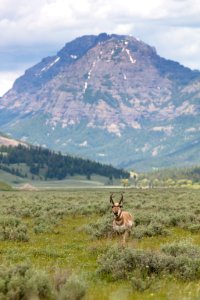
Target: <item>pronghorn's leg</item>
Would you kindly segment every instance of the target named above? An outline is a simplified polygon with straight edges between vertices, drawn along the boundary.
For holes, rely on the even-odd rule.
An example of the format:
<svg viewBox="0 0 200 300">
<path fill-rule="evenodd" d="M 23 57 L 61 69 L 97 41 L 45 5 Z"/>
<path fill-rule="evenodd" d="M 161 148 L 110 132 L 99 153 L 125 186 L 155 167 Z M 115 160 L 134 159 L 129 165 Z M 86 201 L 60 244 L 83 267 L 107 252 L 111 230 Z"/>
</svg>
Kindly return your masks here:
<svg viewBox="0 0 200 300">
<path fill-rule="evenodd" d="M 120 235 L 120 233 L 116 231 L 114 233 L 114 238 L 118 240 Z"/>
<path fill-rule="evenodd" d="M 126 230 L 123 235 L 123 246 L 125 246 L 127 237 L 129 236 L 129 232 L 130 231 Z"/>
</svg>

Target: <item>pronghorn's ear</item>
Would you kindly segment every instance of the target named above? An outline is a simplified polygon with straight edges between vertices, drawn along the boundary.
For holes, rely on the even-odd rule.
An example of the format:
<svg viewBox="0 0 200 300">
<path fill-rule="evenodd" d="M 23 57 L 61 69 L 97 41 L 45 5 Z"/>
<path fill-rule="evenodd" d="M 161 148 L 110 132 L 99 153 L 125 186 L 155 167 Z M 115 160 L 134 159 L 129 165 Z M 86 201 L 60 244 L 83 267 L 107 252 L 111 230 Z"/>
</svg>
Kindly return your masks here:
<svg viewBox="0 0 200 300">
<path fill-rule="evenodd" d="M 113 198 L 113 193 L 111 193 L 110 198 L 110 203 L 114 205 L 114 202 L 112 196 Z"/>
<path fill-rule="evenodd" d="M 119 202 L 119 205 L 122 206 L 123 200 L 123 193 L 121 193 L 121 198 Z"/>
</svg>

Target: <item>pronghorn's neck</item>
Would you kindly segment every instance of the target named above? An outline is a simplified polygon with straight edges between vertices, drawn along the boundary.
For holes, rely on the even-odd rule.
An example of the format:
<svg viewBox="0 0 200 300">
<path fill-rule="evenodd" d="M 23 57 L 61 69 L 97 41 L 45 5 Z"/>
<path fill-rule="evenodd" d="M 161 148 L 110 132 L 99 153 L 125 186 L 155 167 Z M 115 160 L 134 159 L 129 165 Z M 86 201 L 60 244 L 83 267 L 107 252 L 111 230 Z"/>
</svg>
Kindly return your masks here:
<svg viewBox="0 0 200 300">
<path fill-rule="evenodd" d="M 114 220 L 115 224 L 116 225 L 122 227 L 120 226 L 124 226 L 124 219 L 122 218 L 118 219 L 116 219 Z"/>
</svg>

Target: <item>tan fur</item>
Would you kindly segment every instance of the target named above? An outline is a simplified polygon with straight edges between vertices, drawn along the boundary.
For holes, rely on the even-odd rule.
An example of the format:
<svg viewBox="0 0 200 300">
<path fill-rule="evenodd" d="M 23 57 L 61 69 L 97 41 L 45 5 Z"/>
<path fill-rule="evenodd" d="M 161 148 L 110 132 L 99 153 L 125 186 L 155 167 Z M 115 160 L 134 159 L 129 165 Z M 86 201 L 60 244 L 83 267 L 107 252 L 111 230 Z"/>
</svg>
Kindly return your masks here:
<svg viewBox="0 0 200 300">
<path fill-rule="evenodd" d="M 134 221 L 132 216 L 129 212 L 125 211 L 122 211 L 122 207 L 121 205 L 123 201 L 123 194 L 119 204 L 118 202 L 114 202 L 112 198 L 112 194 L 111 193 L 110 200 L 110 201 L 112 205 L 112 211 L 114 214 L 113 227 L 114 231 L 115 231 L 122 234 L 123 236 L 123 245 L 127 244 L 126 243 L 127 238 L 129 235 L 134 224 Z"/>
</svg>

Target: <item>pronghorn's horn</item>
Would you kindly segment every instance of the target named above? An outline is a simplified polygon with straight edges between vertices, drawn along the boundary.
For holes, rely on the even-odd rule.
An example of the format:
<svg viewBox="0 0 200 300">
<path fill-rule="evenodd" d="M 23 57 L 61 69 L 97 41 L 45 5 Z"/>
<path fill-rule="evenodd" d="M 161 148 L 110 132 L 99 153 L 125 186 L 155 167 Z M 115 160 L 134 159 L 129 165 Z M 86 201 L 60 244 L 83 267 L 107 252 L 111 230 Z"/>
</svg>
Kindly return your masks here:
<svg viewBox="0 0 200 300">
<path fill-rule="evenodd" d="M 113 198 L 111 197 L 113 197 L 113 193 L 111 193 L 110 198 L 110 203 L 113 204 L 114 204 Z"/>
<path fill-rule="evenodd" d="M 120 206 L 123 202 L 123 193 L 121 193 L 121 198 L 119 202 Z"/>
</svg>

